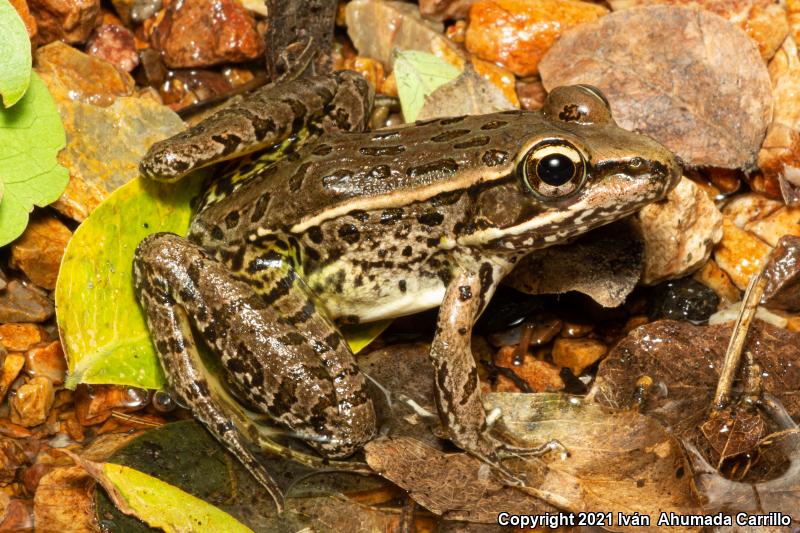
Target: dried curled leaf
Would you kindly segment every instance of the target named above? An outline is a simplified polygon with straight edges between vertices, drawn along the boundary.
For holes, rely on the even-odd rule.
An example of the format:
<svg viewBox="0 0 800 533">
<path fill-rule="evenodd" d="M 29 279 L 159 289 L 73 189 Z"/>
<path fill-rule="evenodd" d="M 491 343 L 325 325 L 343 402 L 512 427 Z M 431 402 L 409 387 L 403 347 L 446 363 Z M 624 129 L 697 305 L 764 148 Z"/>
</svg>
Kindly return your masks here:
<svg viewBox="0 0 800 533">
<path fill-rule="evenodd" d="M 614 117 L 622 127 L 650 135 L 674 152 L 690 165 L 729 168 L 751 168 L 772 115 L 771 86 L 766 67 L 753 41 L 740 29 L 724 19 L 709 12 L 679 7 L 658 5 L 612 13 L 596 22 L 581 25 L 564 35 L 549 51 L 538 66 L 544 85 L 549 91 L 556 86 L 584 83 L 599 87 L 610 101 Z"/>
</svg>

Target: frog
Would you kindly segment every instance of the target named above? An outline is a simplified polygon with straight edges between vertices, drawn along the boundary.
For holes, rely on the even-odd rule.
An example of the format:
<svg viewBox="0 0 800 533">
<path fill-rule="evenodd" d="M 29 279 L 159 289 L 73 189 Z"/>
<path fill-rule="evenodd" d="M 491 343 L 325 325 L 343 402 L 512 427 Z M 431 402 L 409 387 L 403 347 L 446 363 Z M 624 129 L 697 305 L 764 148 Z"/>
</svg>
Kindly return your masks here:
<svg viewBox="0 0 800 533">
<path fill-rule="evenodd" d="M 621 128 L 613 119 L 608 101 L 597 88 L 587 85 L 562 86 L 550 91 L 542 108 L 430 119 L 396 127 L 367 131 L 373 89 L 360 75 L 347 71 L 276 83 L 170 139 L 154 144 L 140 163 L 141 174 L 160 181 L 176 181 L 193 170 L 251 154 L 248 162 L 216 178 L 199 202 L 186 238 L 164 232 L 148 236 L 136 247 L 133 284 L 170 387 L 208 429 L 279 502 L 279 488 L 252 451 L 262 443 L 263 421 L 285 428 L 330 461 L 351 456 L 377 435 L 377 422 L 366 379 L 340 330 L 343 325 L 370 323 L 439 308 L 429 355 L 437 409 L 444 434 L 458 447 L 502 472 L 510 481 L 521 482 L 501 464 L 504 456 L 519 450 L 495 435 L 482 403 L 478 367 L 471 351 L 471 330 L 502 280 L 526 254 L 566 242 L 592 229 L 629 216 L 647 204 L 664 199 L 681 177 L 681 164 L 671 152 L 650 137 Z M 199 353 L 200 343 L 209 349 L 219 368 L 214 371 Z"/>
</svg>

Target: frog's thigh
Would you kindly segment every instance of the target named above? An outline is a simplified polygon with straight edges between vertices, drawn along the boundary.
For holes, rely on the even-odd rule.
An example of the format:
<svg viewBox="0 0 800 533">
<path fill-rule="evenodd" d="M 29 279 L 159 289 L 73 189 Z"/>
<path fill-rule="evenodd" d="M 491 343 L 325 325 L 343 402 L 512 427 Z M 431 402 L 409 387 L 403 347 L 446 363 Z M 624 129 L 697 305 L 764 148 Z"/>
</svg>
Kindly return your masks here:
<svg viewBox="0 0 800 533">
<path fill-rule="evenodd" d="M 436 332 L 431 348 L 430 355 L 435 374 L 436 398 L 441 417 L 451 440 L 461 448 L 478 456 L 493 461 L 497 445 L 486 434 L 485 413 L 481 398 L 477 367 L 471 351 L 471 327 L 495 290 L 497 276 L 487 264 L 480 272 L 458 272 L 448 286 L 439 313 Z"/>
<path fill-rule="evenodd" d="M 275 276 L 270 277 L 268 268 L 261 272 L 264 294 L 258 294 L 248 281 L 238 278 L 222 263 L 210 257 L 196 245 L 172 234 L 157 234 L 146 239 L 139 245 L 134 263 L 135 283 L 170 384 L 191 406 L 198 418 L 206 422 L 227 418 L 226 405 L 207 386 L 209 373 L 195 354 L 188 354 L 192 347 L 189 324 L 181 323 L 176 311 L 180 309 L 220 360 L 240 394 L 254 406 L 295 431 L 317 440 L 309 443 L 328 456 L 342 456 L 351 453 L 374 434 L 374 413 L 361 375 L 345 342 L 341 342 L 335 329 L 307 331 L 299 315 L 286 317 L 279 312 L 283 299 L 305 297 L 305 287 L 291 270 L 273 269 Z M 226 435 L 219 435 L 213 423 L 208 428 L 227 444 Z"/>
</svg>

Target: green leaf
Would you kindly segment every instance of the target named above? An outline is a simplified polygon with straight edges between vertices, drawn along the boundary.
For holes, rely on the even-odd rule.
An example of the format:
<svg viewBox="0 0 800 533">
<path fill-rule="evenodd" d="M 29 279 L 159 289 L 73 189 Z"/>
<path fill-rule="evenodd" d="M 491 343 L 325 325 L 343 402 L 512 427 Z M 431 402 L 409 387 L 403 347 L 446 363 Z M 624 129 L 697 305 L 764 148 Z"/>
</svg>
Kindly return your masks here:
<svg viewBox="0 0 800 533">
<path fill-rule="evenodd" d="M 0 109 L 0 178 L 4 186 L 2 203 L 0 203 L 0 246 L 7 244 L 23 233 L 28 221 L 28 216 L 34 205 L 43 207 L 57 200 L 64 190 L 69 180 L 68 171 L 57 163 L 56 156 L 65 145 L 65 134 L 56 106 L 45 85 L 36 74 L 32 72 L 30 87 L 23 99 L 10 109 Z"/>
<path fill-rule="evenodd" d="M 191 214 L 190 199 L 198 194 L 204 177 L 202 173 L 197 173 L 174 185 L 161 184 L 138 178 L 119 188 L 100 204 L 78 228 L 67 246 L 62 263 L 55 294 L 58 322 L 68 362 L 69 373 L 66 386 L 71 389 L 80 383 L 127 385 L 155 389 L 161 388 L 165 382 L 142 312 L 135 297 L 132 279 L 132 264 L 134 252 L 140 241 L 149 234 L 162 231 L 185 235 L 188 230 Z"/>
<path fill-rule="evenodd" d="M 440 86 L 453 80 L 460 74 L 460 70 L 443 60 L 431 54 L 417 51 L 400 51 L 395 54 L 394 71 L 397 82 L 398 93 L 404 117 L 407 122 L 413 122 L 424 104 L 427 96 Z"/>
<path fill-rule="evenodd" d="M 31 73 L 32 60 L 31 51 L 31 45 L 25 25 L 14 8 L 8 0 L 0 0 L 0 95 L 6 108 L 11 107 L 20 100 L 28 89 Z"/>
<path fill-rule="evenodd" d="M 205 174 L 197 173 L 174 185 L 159 184 L 140 177 L 119 188 L 97 207 L 75 232 L 65 251 L 57 283 L 55 295 L 58 323 L 69 369 L 65 387 L 73 389 L 80 383 L 123 385 L 154 389 L 160 388 L 166 383 L 142 311 L 135 297 L 132 279 L 133 254 L 139 242 L 149 234 L 162 231 L 186 235 L 191 217 L 190 200 L 199 193 Z M 378 336 L 388 325 L 390 320 L 350 327 L 345 334 L 353 351 L 358 352 Z"/>
<path fill-rule="evenodd" d="M 138 517 L 153 527 L 158 527 L 167 532 L 177 532 L 190 531 L 198 533 L 208 532 L 213 533 L 221 531 L 230 532 L 253 533 L 250 529 L 225 512 L 175 487 L 156 478 L 127 467 L 110 463 L 105 463 L 102 470 L 106 477 Z"/>
</svg>

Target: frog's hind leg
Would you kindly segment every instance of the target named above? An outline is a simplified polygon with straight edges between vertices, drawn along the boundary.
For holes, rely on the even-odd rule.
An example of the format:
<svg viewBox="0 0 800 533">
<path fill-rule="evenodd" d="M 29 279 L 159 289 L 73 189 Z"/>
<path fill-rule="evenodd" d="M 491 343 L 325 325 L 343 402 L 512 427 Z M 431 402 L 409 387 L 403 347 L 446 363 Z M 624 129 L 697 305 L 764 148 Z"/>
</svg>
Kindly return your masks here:
<svg viewBox="0 0 800 533">
<path fill-rule="evenodd" d="M 236 277 L 226 265 L 210 256 L 195 244 L 173 234 L 158 234 L 147 237 L 137 248 L 134 264 L 135 287 L 170 386 L 188 405 L 214 436 L 235 454 L 275 499 L 278 506 L 283 506 L 279 489 L 266 470 L 249 450 L 248 443 L 260 441 L 255 426 L 201 359 L 193 335 L 193 328 L 219 358 L 231 381 L 239 383 L 251 404 L 298 432 L 328 438 L 329 449 L 340 454 L 350 453 L 374 435 L 374 414 L 361 377 L 354 380 L 340 378 L 358 374 L 352 355 L 344 342 L 312 338 L 271 306 L 267 298 L 254 290 L 250 281 Z M 276 301 L 282 294 L 295 294 L 293 278 L 277 285 L 270 293 Z"/>
</svg>

